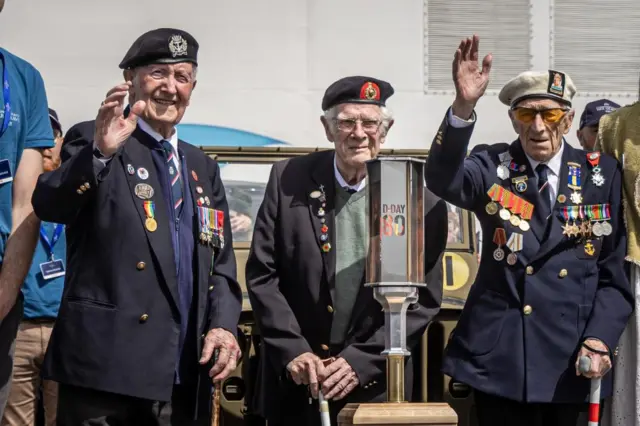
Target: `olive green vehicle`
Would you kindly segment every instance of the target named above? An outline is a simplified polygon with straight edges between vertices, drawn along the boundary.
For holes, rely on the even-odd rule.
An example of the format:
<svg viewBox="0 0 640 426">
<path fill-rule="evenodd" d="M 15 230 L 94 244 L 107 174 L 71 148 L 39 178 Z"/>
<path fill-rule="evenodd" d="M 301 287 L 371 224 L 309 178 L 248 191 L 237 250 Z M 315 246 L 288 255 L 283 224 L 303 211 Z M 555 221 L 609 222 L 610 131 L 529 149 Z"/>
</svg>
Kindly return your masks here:
<svg viewBox="0 0 640 426">
<path fill-rule="evenodd" d="M 284 147 L 202 147 L 204 151 L 219 162 L 228 200 L 231 218 L 236 217 L 238 225 L 233 231 L 233 243 L 238 269 L 238 280 L 243 289 L 243 309 L 239 326 L 239 338 L 243 356 L 236 370 L 221 386 L 221 426 L 265 426 L 265 421 L 251 412 L 251 405 L 260 349 L 260 333 L 255 323 L 246 290 L 245 267 L 251 242 L 254 219 L 261 204 L 272 164 L 277 161 L 322 150 Z M 448 204 L 449 226 L 448 244 L 443 259 L 443 283 L 428 283 L 428 285 L 444 285 L 444 297 L 441 311 L 425 333 L 418 353 L 411 354 L 422 362 L 417 362 L 414 398 L 421 402 L 447 402 L 457 411 L 460 426 L 471 426 L 473 405 L 471 393 L 465 385 L 452 381 L 440 371 L 444 348 L 454 328 L 478 269 L 479 257 L 477 230 L 474 216 L 467 211 Z M 381 155 L 393 155 L 426 158 L 429 152 L 425 150 L 382 150 Z"/>
</svg>

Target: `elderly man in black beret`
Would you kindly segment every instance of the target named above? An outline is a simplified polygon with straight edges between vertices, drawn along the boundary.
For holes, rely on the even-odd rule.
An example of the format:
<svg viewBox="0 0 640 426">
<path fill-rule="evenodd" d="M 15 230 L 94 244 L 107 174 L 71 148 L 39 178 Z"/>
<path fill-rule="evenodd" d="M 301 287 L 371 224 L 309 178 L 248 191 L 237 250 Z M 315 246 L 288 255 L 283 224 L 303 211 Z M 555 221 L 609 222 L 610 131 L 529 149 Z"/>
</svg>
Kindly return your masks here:
<svg viewBox="0 0 640 426">
<path fill-rule="evenodd" d="M 209 424 L 212 380 L 221 381 L 235 369 L 240 350 L 235 336 L 241 308 L 241 292 L 237 281 L 228 207 L 218 164 L 193 146 L 179 139 L 176 127 L 183 116 L 196 83 L 198 42 L 186 31 L 164 28 L 146 33 L 136 40 L 120 65 L 126 81 L 108 91 L 89 133 L 65 143 L 62 167 L 40 177 L 32 200 L 36 214 L 45 221 L 66 224 L 68 245 L 66 283 L 59 315 L 44 362 L 44 378 L 59 382 L 58 424 L 69 425 L 176 425 Z M 130 109 L 124 116 L 124 99 L 128 94 Z M 211 358 L 218 351 L 217 362 Z"/>
<path fill-rule="evenodd" d="M 269 425 L 319 425 L 317 398 L 320 390 L 329 403 L 333 425 L 337 423 L 337 414 L 347 402 L 366 402 L 384 399 L 385 391 L 384 318 L 380 305 L 374 300 L 372 290 L 363 286 L 369 238 L 368 232 L 366 190 L 366 162 L 377 156 L 394 119 L 384 103 L 394 93 L 391 84 L 374 78 L 355 76 L 341 79 L 327 89 L 322 102 L 324 114 L 321 118 L 327 138 L 336 148 L 276 163 L 272 169 L 264 199 L 256 218 L 251 250 L 246 267 L 247 287 L 254 314 L 261 332 L 262 346 L 259 384 L 255 409 L 268 419 Z M 441 277 L 441 256 L 446 245 L 447 229 L 447 210 L 444 202 L 425 190 L 426 227 L 430 232 L 425 247 L 425 269 L 430 287 L 420 291 L 419 301 L 407 311 L 407 348 L 414 349 L 430 321 L 439 310 L 442 296 Z M 412 368 L 410 360 L 407 369 L 407 393 L 410 397 Z"/>
</svg>

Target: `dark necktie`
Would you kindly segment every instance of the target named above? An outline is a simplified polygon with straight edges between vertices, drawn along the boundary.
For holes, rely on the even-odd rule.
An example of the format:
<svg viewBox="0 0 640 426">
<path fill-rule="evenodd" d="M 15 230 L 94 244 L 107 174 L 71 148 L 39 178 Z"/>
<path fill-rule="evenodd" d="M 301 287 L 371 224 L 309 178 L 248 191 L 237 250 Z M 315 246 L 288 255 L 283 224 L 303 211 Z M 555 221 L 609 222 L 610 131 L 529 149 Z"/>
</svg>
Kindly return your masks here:
<svg viewBox="0 0 640 426">
<path fill-rule="evenodd" d="M 541 201 L 543 205 L 539 207 L 542 208 L 544 213 L 543 217 L 548 218 L 551 213 L 551 203 L 549 191 L 550 191 L 548 179 L 548 175 L 549 169 L 547 165 L 540 163 L 536 168 L 536 172 L 538 175 L 538 191 L 540 195 Z"/>
<path fill-rule="evenodd" d="M 169 141 L 164 140 L 160 142 L 166 153 L 166 165 L 170 179 L 172 203 L 174 207 L 177 219 L 182 211 L 183 197 L 182 179 L 180 173 L 177 169 L 174 160 L 174 151 Z"/>
<path fill-rule="evenodd" d="M 356 190 L 349 187 L 344 187 L 345 191 L 350 194 L 353 194 L 357 192 Z"/>
</svg>

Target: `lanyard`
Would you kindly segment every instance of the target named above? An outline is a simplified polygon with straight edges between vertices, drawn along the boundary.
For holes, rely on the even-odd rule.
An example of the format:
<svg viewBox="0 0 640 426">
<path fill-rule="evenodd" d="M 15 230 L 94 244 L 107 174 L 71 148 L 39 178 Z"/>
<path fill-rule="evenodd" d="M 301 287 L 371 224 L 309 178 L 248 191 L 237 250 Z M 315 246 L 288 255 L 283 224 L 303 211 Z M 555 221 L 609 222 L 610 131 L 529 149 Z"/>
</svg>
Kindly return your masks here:
<svg viewBox="0 0 640 426">
<path fill-rule="evenodd" d="M 0 59 L 2 62 L 3 89 L 4 110 L 4 114 L 2 126 L 0 129 L 0 137 L 4 134 L 8 127 L 10 122 L 11 111 L 10 102 L 10 93 L 8 72 L 7 65 L 5 58 L 2 52 L 0 50 Z"/>
<path fill-rule="evenodd" d="M 55 229 L 51 241 L 48 237 L 43 224 L 41 224 L 40 231 L 40 236 L 42 241 L 45 248 L 49 254 L 51 259 L 53 259 L 53 249 L 55 245 L 59 239 L 63 229 L 65 225 L 61 224 L 57 224 Z"/>
</svg>

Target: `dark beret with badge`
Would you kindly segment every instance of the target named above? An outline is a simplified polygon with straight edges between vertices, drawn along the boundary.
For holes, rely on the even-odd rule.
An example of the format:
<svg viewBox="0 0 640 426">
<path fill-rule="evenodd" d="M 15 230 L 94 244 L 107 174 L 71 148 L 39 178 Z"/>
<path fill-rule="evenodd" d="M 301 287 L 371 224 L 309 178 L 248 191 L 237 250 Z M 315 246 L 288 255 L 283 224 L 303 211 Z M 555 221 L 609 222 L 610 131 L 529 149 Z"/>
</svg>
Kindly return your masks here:
<svg viewBox="0 0 640 426">
<path fill-rule="evenodd" d="M 346 103 L 353 103 L 372 104 L 381 106 L 385 106 L 386 100 L 394 94 L 394 90 L 390 83 L 374 78 L 362 76 L 351 76 L 340 79 L 329 86 L 326 90 L 322 100 L 322 110 L 326 111 L 336 105 Z"/>
<path fill-rule="evenodd" d="M 124 57 L 119 66 L 122 69 L 130 69 L 151 64 L 170 64 L 184 62 L 190 62 L 197 66 L 197 54 L 199 45 L 193 36 L 183 30 L 168 28 L 160 28 L 145 33 L 138 38 L 132 45 Z"/>
</svg>

